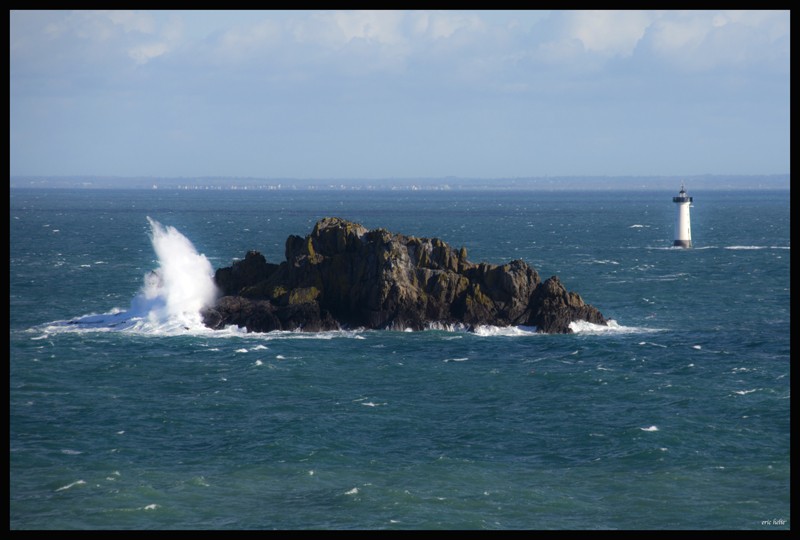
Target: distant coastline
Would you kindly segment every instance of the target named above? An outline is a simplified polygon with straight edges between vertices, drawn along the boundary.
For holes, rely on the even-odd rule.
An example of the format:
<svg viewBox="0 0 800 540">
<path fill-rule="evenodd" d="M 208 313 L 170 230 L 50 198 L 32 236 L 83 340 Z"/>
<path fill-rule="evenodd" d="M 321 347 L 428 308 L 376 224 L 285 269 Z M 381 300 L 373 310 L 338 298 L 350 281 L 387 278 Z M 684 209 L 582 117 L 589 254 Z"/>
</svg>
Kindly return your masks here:
<svg viewBox="0 0 800 540">
<path fill-rule="evenodd" d="M 125 177 L 103 176 L 10 176 L 10 188 L 28 188 L 49 189 L 66 188 L 89 189 L 155 189 L 178 190 L 351 190 L 376 191 L 394 190 L 401 191 L 494 190 L 543 190 L 547 191 L 576 190 L 611 191 L 623 189 L 640 191 L 645 190 L 674 190 L 682 181 L 693 190 L 790 190 L 790 174 L 773 175 L 698 175 L 676 176 L 558 176 L 511 178 L 463 178 L 457 177 L 417 178 L 333 179 L 311 179 L 232 177 Z"/>
</svg>

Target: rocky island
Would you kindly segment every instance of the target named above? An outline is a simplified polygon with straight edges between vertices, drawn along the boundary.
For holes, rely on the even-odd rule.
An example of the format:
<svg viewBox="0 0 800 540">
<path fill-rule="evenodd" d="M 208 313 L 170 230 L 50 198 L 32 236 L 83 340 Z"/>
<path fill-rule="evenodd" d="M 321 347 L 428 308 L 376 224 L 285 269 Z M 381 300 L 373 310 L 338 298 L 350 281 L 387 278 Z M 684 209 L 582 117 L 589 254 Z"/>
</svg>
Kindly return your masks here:
<svg viewBox="0 0 800 540">
<path fill-rule="evenodd" d="M 482 325 L 507 326 L 515 325 L 532 326 L 543 333 L 571 333 L 570 322 L 581 320 L 606 326 L 606 318 L 594 307 L 585 303 L 577 293 L 567 291 L 556 275 L 542 282 L 537 271 L 523 261 L 515 260 L 503 265 L 469 262 L 466 248 L 454 249 L 441 240 L 395 234 L 383 229 L 368 230 L 357 223 L 333 217 L 321 219 L 307 237 L 292 235 L 286 241 L 285 260 L 279 264 L 269 263 L 258 251 L 249 251 L 243 259 L 216 271 L 214 279 L 222 294 L 215 304 L 203 311 L 203 323 L 214 330 L 233 324 L 256 333 L 278 330 L 322 331 L 348 328 L 422 330 L 438 325 L 461 325 L 472 328 Z"/>
</svg>

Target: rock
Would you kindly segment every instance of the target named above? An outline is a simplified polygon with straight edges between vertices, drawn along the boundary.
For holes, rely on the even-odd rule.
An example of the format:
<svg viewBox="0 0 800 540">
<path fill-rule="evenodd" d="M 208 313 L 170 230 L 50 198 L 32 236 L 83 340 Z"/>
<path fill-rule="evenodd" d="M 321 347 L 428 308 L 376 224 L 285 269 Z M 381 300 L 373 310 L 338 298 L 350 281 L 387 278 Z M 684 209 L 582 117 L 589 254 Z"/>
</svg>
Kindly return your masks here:
<svg viewBox="0 0 800 540">
<path fill-rule="evenodd" d="M 594 307 L 585 303 L 577 293 L 567 291 L 557 276 L 552 276 L 539 286 L 532 296 L 530 301 L 531 311 L 529 319 L 529 324 L 536 326 L 539 331 L 550 333 L 570 333 L 569 323 L 580 319 L 595 324 L 606 325 L 607 321 L 601 313 Z"/>
<path fill-rule="evenodd" d="M 268 264 L 264 256 L 260 253 L 256 251 L 249 251 L 246 255 L 244 259 L 235 263 L 230 267 L 218 269 L 215 273 L 215 282 L 224 295 L 235 294 L 240 294 L 249 287 L 252 287 L 276 270 L 279 265 Z"/>
<path fill-rule="evenodd" d="M 286 260 L 278 265 L 267 263 L 263 255 L 255 251 L 248 252 L 244 259 L 216 272 L 215 279 L 223 294 L 216 304 L 204 312 L 204 323 L 213 329 L 235 324 L 250 331 L 293 330 L 316 331 L 347 328 L 423 330 L 433 324 L 492 325 L 529 325 L 547 333 L 570 333 L 569 322 L 582 320 L 605 325 L 607 321 L 596 308 L 583 302 L 580 296 L 565 289 L 556 275 L 541 284 L 538 272 L 520 259 L 503 265 L 468 262 L 466 248 L 454 249 L 441 240 L 393 234 L 383 229 L 368 230 L 361 225 L 338 218 L 324 218 L 316 224 L 311 234 L 304 238 L 293 235 L 286 240 Z"/>
</svg>

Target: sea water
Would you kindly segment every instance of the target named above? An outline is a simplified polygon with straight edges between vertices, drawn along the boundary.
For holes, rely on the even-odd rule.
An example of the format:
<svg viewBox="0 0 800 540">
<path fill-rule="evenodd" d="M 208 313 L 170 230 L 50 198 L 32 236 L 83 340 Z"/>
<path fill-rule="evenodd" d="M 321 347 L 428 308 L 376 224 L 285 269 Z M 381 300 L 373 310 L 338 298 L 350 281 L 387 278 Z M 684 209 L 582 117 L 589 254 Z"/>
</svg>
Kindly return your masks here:
<svg viewBox="0 0 800 540">
<path fill-rule="evenodd" d="M 675 207 L 668 192 L 425 191 L 336 191 L 10 190 L 10 527 L 23 529 L 790 529 L 790 208 L 788 191 L 692 191 L 693 249 L 672 248 Z M 214 295 L 212 273 L 256 248 L 272 263 L 283 261 L 286 236 L 309 234 L 316 221 L 330 215 L 404 234 L 441 239 L 456 248 L 467 247 L 469 261 L 499 264 L 522 258 L 545 278 L 555 275 L 612 321 L 609 328 L 577 323 L 569 335 L 541 335 L 528 328 L 434 328 L 421 332 L 346 330 L 323 333 L 211 331 L 200 324 L 197 307 Z"/>
</svg>

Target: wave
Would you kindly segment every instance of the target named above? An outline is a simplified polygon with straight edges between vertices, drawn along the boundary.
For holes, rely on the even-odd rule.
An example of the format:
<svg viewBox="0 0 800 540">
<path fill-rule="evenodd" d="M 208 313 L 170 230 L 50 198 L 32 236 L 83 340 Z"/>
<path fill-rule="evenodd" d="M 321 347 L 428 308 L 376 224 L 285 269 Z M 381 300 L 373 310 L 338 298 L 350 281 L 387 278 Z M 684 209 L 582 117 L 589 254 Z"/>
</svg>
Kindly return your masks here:
<svg viewBox="0 0 800 540">
<path fill-rule="evenodd" d="M 75 331 L 121 331 L 150 334 L 169 334 L 191 332 L 210 333 L 202 323 L 201 310 L 214 302 L 219 293 L 214 282 L 212 265 L 204 255 L 198 253 L 191 242 L 174 227 L 162 225 L 148 216 L 151 242 L 160 266 L 144 275 L 143 284 L 139 292 L 132 300 L 128 309 L 113 308 L 106 313 L 85 315 L 66 321 L 57 321 L 44 325 L 45 332 Z"/>
<path fill-rule="evenodd" d="M 482 325 L 474 328 L 472 333 L 479 336 L 489 337 L 502 336 L 523 336 L 538 335 L 536 326 L 509 326 L 505 327 L 486 325 Z"/>
<path fill-rule="evenodd" d="M 82 480 L 78 480 L 76 481 L 58 488 L 55 490 L 56 492 L 61 491 L 67 490 L 79 485 L 85 485 L 86 481 Z"/>
<path fill-rule="evenodd" d="M 465 332 L 469 331 L 469 326 L 462 323 L 451 324 L 447 323 L 439 322 L 428 322 L 424 330 L 433 331 L 458 332 Z"/>
<path fill-rule="evenodd" d="M 573 321 L 569 326 L 573 333 L 584 335 L 606 335 L 659 332 L 663 329 L 620 325 L 616 320 L 609 320 L 607 325 L 600 325 L 584 321 Z M 487 325 L 483 325 L 474 328 L 471 333 L 484 337 L 513 337 L 536 336 L 544 336 L 549 334 L 538 333 L 536 326 L 508 326 L 504 327 Z"/>
<path fill-rule="evenodd" d="M 710 249 L 717 249 L 719 246 L 703 246 L 693 245 L 692 249 L 687 249 L 680 246 L 669 245 L 667 246 L 645 246 L 645 249 L 656 250 L 668 250 L 678 252 L 687 252 Z"/>
<path fill-rule="evenodd" d="M 790 249 L 790 246 L 764 246 L 746 245 L 748 246 L 742 245 L 736 245 L 732 246 L 725 246 L 724 249 L 733 250 L 750 250 L 771 249 Z"/>
<path fill-rule="evenodd" d="M 430 323 L 423 332 L 438 331 L 456 335 L 443 336 L 445 340 L 458 338 L 464 335 L 473 335 L 481 337 L 516 337 L 547 336 L 547 334 L 537 332 L 537 327 L 524 325 L 508 326 L 480 325 L 473 328 L 463 324 Z M 275 331 L 264 334 L 245 334 L 250 338 L 257 336 L 262 336 L 267 339 L 329 339 L 341 337 L 345 338 L 366 339 L 365 335 L 387 332 L 397 333 L 397 331 L 385 330 L 365 330 L 361 328 L 354 330 L 339 330 L 313 333 L 298 331 Z M 584 321 L 575 321 L 570 324 L 570 328 L 574 333 L 587 335 L 596 334 L 623 334 L 660 332 L 664 329 L 620 325 L 616 320 L 609 320 L 607 326 L 595 324 Z M 457 358 L 449 361 L 459 361 Z"/>
<path fill-rule="evenodd" d="M 613 335 L 618 334 L 630 334 L 658 332 L 663 331 L 663 329 L 644 327 L 619 325 L 616 320 L 610 319 L 607 326 L 590 323 L 586 321 L 574 321 L 569 325 L 573 332 L 581 334 L 609 334 Z"/>
<path fill-rule="evenodd" d="M 712 245 L 706 246 L 701 246 L 695 245 L 689 250 L 679 246 L 646 246 L 645 249 L 658 250 L 672 250 L 680 252 L 695 250 L 719 249 L 736 250 L 761 250 L 765 249 L 776 250 L 791 250 L 790 246 L 768 245 L 743 245 L 721 246 L 716 246 Z"/>
<path fill-rule="evenodd" d="M 126 310 L 114 308 L 105 313 L 85 315 L 68 320 L 50 322 L 31 330 L 45 333 L 33 339 L 44 339 L 48 334 L 66 332 L 127 332 L 139 334 L 170 335 L 199 335 L 219 337 L 243 337 L 265 339 L 330 339 L 342 337 L 364 339 L 364 329 L 349 329 L 310 333 L 298 331 L 276 331 L 265 333 L 248 333 L 245 329 L 232 326 L 219 330 L 213 330 L 203 325 L 201 311 L 215 301 L 220 293 L 215 285 L 212 265 L 206 256 L 197 252 L 191 241 L 172 226 L 164 226 L 148 216 L 151 243 L 158 258 L 159 267 L 145 274 L 143 285 Z M 497 326 L 483 325 L 473 328 L 460 324 L 430 323 L 425 330 L 440 330 L 452 333 L 470 332 L 482 337 L 540 335 L 534 326 Z M 584 321 L 572 322 L 570 327 L 574 333 L 591 334 L 649 332 L 653 329 L 622 326 L 611 320 L 607 326 L 595 325 Z M 593 262 L 619 264 L 611 259 Z"/>
</svg>

